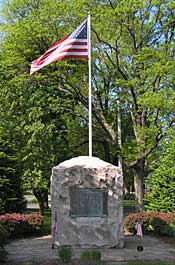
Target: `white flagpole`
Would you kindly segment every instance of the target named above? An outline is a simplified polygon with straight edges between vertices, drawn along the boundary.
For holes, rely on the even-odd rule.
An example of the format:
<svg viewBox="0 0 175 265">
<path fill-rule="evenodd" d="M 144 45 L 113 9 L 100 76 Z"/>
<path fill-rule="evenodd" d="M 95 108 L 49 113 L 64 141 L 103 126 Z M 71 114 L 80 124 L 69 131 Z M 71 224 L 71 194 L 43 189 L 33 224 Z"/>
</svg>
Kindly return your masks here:
<svg viewBox="0 0 175 265">
<path fill-rule="evenodd" d="M 92 157 L 92 99 L 91 82 L 91 42 L 90 25 L 91 21 L 90 12 L 88 14 L 88 28 L 87 26 L 88 30 L 88 59 L 89 75 L 89 157 Z"/>
<path fill-rule="evenodd" d="M 117 103 L 118 107 L 117 106 L 118 110 L 117 119 L 117 123 L 118 139 L 118 145 L 120 149 L 120 151 L 121 153 L 122 143 L 122 139 L 121 124 L 121 114 L 120 107 L 120 103 L 119 99 L 117 99 Z M 118 168 L 119 166 L 122 170 L 122 158 L 120 153 L 118 155 Z"/>
</svg>

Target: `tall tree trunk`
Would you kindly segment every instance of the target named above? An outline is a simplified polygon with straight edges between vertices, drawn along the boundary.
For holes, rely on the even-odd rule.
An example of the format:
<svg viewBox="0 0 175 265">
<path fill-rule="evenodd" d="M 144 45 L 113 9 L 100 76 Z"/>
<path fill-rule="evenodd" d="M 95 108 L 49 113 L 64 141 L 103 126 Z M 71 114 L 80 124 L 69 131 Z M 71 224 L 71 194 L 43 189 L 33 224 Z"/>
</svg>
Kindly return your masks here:
<svg viewBox="0 0 175 265">
<path fill-rule="evenodd" d="M 44 216 L 45 201 L 45 195 L 44 197 L 45 191 L 37 189 L 33 189 L 33 193 L 36 198 L 37 198 L 39 205 L 39 210 L 41 215 Z"/>
<path fill-rule="evenodd" d="M 44 201 L 42 200 L 40 201 L 39 202 L 40 213 L 43 217 L 44 215 L 44 207 L 45 209 L 44 205 Z"/>
<path fill-rule="evenodd" d="M 103 142 L 104 153 L 105 161 L 110 162 L 110 152 L 109 143 L 106 141 Z"/>
<path fill-rule="evenodd" d="M 44 196 L 44 207 L 45 209 L 49 209 L 48 195 L 48 191 L 45 191 Z"/>
<path fill-rule="evenodd" d="M 144 196 L 144 188 L 143 188 L 145 172 L 144 169 L 145 163 L 145 159 L 141 159 L 140 158 L 133 168 L 134 170 L 134 185 L 135 193 L 136 211 L 139 212 L 143 212 L 144 210 L 144 204 L 143 200 Z"/>
</svg>

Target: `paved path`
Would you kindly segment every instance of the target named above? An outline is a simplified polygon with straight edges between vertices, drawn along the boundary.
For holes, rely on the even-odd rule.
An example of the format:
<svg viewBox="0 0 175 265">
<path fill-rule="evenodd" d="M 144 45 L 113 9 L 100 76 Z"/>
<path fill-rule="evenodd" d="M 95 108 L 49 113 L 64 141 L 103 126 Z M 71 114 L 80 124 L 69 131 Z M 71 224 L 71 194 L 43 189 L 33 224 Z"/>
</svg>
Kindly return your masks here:
<svg viewBox="0 0 175 265">
<path fill-rule="evenodd" d="M 148 237 L 150 236 L 145 236 L 141 239 L 135 236 L 125 236 L 125 248 L 121 249 L 105 249 L 101 250 L 102 256 L 102 260 L 110 262 L 114 261 L 115 262 L 126 262 L 132 260 L 147 260 L 149 261 L 154 260 L 171 261 L 175 261 L 175 249 L 169 245 L 161 241 L 156 238 Z M 51 235 L 48 236 L 33 238 L 14 240 L 10 241 L 5 247 L 9 254 L 8 257 L 8 264 L 13 264 L 13 262 L 18 262 L 22 261 L 37 260 L 42 260 L 57 259 L 57 249 L 51 249 Z M 74 258 L 78 258 L 80 255 L 80 249 L 77 248 L 72 251 L 75 253 Z M 141 252 L 137 252 L 137 246 L 141 244 L 145 249 Z"/>
</svg>

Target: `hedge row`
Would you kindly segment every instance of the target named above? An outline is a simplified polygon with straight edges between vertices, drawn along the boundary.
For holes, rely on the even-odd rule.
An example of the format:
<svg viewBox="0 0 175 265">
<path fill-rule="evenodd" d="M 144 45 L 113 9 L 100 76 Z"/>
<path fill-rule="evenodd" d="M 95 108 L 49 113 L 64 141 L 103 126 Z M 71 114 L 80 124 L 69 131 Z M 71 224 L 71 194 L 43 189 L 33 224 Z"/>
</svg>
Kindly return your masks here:
<svg viewBox="0 0 175 265">
<path fill-rule="evenodd" d="M 43 224 L 43 217 L 39 214 L 20 214 L 12 213 L 14 214 L 10 214 L 0 215 L 0 225 L 1 225 L 6 229 L 9 234 L 11 238 L 15 238 L 20 237 L 31 235 L 36 235 L 40 230 Z"/>
<path fill-rule="evenodd" d="M 137 213 L 129 214 L 129 215 L 125 217 L 125 227 L 126 231 L 136 235 L 136 231 L 135 226 L 138 219 L 142 219 L 142 229 L 144 234 L 155 233 L 153 234 L 160 235 L 175 236 L 175 212 L 171 213 L 151 212 L 146 212 L 142 213 Z"/>
<path fill-rule="evenodd" d="M 0 224 L 0 264 L 5 262 L 7 258 L 7 252 L 4 248 L 4 244 L 5 244 L 7 240 L 9 235 L 7 231 L 3 226 L 3 225 Z"/>
</svg>

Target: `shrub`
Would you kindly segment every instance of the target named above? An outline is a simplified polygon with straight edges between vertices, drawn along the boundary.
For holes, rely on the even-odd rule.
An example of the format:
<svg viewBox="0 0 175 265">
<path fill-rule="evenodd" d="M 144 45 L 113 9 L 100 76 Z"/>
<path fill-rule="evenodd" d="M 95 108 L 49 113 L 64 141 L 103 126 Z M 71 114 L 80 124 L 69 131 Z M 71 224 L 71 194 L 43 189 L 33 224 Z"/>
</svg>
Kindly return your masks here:
<svg viewBox="0 0 175 265">
<path fill-rule="evenodd" d="M 87 250 L 89 251 L 85 251 L 81 253 L 81 259 L 84 260 L 92 260 L 97 261 L 101 260 L 101 252 L 96 250 Z"/>
<path fill-rule="evenodd" d="M 58 249 L 58 256 L 60 257 L 61 261 L 66 262 L 67 262 L 71 261 L 72 255 L 72 249 L 69 247 L 62 247 Z"/>
<path fill-rule="evenodd" d="M 10 237 L 14 238 L 24 236 L 32 235 L 36 234 L 41 231 L 40 230 L 42 226 L 43 222 L 43 217 L 39 214 L 25 214 L 27 215 L 21 214 L 17 214 L 13 213 L 15 214 L 9 214 L 1 215 L 0 218 L 0 224 L 2 224 L 6 229 L 9 233 Z"/>
<path fill-rule="evenodd" d="M 16 148 L 11 134 L 9 130 L 3 129 L 6 127 L 2 126 L 1 125 L 0 132 L 0 195 L 1 193 L 0 200 L 0 215 L 2 214 L 14 212 L 19 212 L 19 213 L 26 209 L 26 201 L 24 200 L 24 196 L 22 186 L 21 172 L 20 169 L 18 149 Z"/>
<path fill-rule="evenodd" d="M 6 250 L 4 248 L 0 247 L 0 265 L 1 263 L 4 264 L 4 262 L 5 262 L 7 258 L 7 254 L 8 254 Z"/>
<path fill-rule="evenodd" d="M 0 224 L 0 263 L 4 263 L 6 260 L 7 256 L 7 252 L 3 247 L 8 237 L 8 233 L 6 229 Z"/>
<path fill-rule="evenodd" d="M 175 162 L 174 164 L 175 158 L 175 141 L 173 135 L 169 142 L 167 141 L 166 147 L 163 154 L 162 155 L 156 164 L 154 169 L 153 170 L 153 174 L 149 176 L 149 180 L 148 184 L 151 188 L 151 190 L 148 194 L 146 200 L 146 210 L 153 211 L 167 212 L 171 212 L 175 211 L 175 183 L 174 185 L 175 179 Z"/>
<path fill-rule="evenodd" d="M 5 243 L 8 237 L 9 236 L 7 231 L 4 226 L 0 224 L 0 247 L 4 247 L 3 246 Z"/>
<path fill-rule="evenodd" d="M 144 212 L 146 213 L 141 213 L 129 214 L 125 219 L 125 229 L 130 232 L 134 234 L 136 234 L 135 224 L 136 224 L 137 219 L 142 219 L 142 225 L 143 233 L 147 234 L 151 232 L 152 232 L 159 235 L 166 235 L 170 236 L 170 235 L 174 234 L 175 224 L 175 211 L 174 213 L 170 213 L 150 212 Z"/>
</svg>

